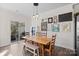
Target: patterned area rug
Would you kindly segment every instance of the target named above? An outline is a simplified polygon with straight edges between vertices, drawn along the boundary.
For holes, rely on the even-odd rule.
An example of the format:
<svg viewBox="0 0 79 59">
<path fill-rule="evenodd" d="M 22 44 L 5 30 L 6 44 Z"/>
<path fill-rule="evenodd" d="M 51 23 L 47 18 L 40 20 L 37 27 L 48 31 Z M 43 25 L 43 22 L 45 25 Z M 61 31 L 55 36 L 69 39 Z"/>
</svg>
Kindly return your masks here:
<svg viewBox="0 0 79 59">
<path fill-rule="evenodd" d="M 68 49 L 56 46 L 55 49 L 54 54 L 52 51 L 52 56 L 75 56 L 75 54 L 73 50 Z M 27 52 L 24 48 L 24 56 L 33 56 L 33 54 L 28 51 Z M 45 52 L 45 56 L 49 56 L 47 52 Z M 41 56 L 41 55 L 40 54 L 40 56 Z"/>
<path fill-rule="evenodd" d="M 0 55 L 7 56 L 33 56 L 33 54 L 28 51 L 27 51 L 23 48 L 24 44 L 23 46 L 24 41 L 20 41 L 18 42 L 13 43 L 9 46 L 3 47 L 0 48 Z M 75 55 L 74 51 L 66 48 L 55 46 L 54 54 L 52 51 L 52 56 L 74 56 Z M 48 54 L 49 53 L 45 52 L 45 56 L 48 56 Z M 41 55 L 40 54 L 40 56 L 41 56 Z"/>
</svg>

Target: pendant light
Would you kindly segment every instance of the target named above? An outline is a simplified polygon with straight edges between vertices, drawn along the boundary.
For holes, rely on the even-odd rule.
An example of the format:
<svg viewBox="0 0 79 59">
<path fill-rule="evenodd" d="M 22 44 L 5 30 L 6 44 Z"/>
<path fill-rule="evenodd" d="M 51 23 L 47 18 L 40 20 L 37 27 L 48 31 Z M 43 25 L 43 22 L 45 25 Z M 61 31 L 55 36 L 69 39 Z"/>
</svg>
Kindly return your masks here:
<svg viewBox="0 0 79 59">
<path fill-rule="evenodd" d="M 33 19 L 36 20 L 38 19 L 38 14 L 39 16 L 38 9 L 38 5 L 40 4 L 36 3 L 33 3 L 34 8 L 33 13 Z"/>
</svg>

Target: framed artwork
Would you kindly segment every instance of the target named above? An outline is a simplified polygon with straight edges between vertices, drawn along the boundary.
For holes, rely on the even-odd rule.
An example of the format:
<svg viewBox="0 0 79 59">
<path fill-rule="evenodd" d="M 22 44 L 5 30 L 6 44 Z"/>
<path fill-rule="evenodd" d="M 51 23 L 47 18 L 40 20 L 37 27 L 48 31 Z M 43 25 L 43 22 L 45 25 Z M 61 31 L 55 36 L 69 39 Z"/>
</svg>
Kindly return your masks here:
<svg viewBox="0 0 79 59">
<path fill-rule="evenodd" d="M 49 17 L 51 18 L 48 18 L 48 23 L 53 23 L 53 17 Z"/>
<path fill-rule="evenodd" d="M 72 12 L 67 13 L 58 15 L 59 21 L 59 22 L 63 22 L 72 21 Z"/>
<path fill-rule="evenodd" d="M 60 28 L 59 30 L 59 24 L 52 24 L 52 32 L 59 32 Z"/>
<path fill-rule="evenodd" d="M 53 16 L 53 23 L 57 23 L 58 21 L 58 20 L 57 16 Z"/>
<path fill-rule="evenodd" d="M 70 23 L 67 23 L 62 25 L 63 26 L 63 30 L 62 28 L 63 32 L 70 32 L 71 30 L 71 24 Z"/>
<path fill-rule="evenodd" d="M 41 31 L 47 31 L 47 22 L 42 22 L 41 25 Z"/>
</svg>

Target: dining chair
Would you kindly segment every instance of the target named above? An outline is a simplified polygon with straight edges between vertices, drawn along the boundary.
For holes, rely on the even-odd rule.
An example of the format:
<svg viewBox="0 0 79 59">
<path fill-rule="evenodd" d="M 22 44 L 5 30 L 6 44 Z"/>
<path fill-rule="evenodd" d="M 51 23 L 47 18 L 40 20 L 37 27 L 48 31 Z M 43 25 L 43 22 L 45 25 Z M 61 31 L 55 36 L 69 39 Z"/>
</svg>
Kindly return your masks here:
<svg viewBox="0 0 79 59">
<path fill-rule="evenodd" d="M 41 36 L 47 36 L 47 31 L 41 31 Z"/>
<path fill-rule="evenodd" d="M 51 51 L 53 55 L 55 52 L 55 44 L 56 38 L 56 34 L 55 34 L 53 35 L 52 36 L 51 46 L 52 50 Z"/>
<path fill-rule="evenodd" d="M 41 36 L 41 32 L 36 32 L 36 36 Z"/>
<path fill-rule="evenodd" d="M 56 35 L 52 35 L 52 38 L 50 43 L 46 45 L 44 45 L 44 52 L 48 52 L 49 56 L 53 54 L 51 53 L 54 53 L 54 49 L 56 37 Z"/>
<path fill-rule="evenodd" d="M 28 36 L 31 34 L 29 32 L 25 32 L 25 35 Z"/>
</svg>

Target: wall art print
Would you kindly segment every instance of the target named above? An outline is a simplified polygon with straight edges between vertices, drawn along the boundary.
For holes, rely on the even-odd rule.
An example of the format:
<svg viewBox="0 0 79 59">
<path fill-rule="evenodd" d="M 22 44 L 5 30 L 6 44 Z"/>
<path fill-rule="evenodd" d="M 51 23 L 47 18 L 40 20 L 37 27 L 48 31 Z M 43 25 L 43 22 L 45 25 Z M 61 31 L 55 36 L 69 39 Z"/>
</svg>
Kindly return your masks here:
<svg viewBox="0 0 79 59">
<path fill-rule="evenodd" d="M 52 32 L 59 32 L 60 31 L 59 24 L 52 24 Z"/>
<path fill-rule="evenodd" d="M 42 22 L 41 25 L 41 31 L 47 31 L 47 22 Z"/>
<path fill-rule="evenodd" d="M 63 24 L 63 29 L 62 27 L 63 32 L 70 32 L 71 30 L 71 24 L 69 23 L 65 23 L 67 24 Z"/>
<path fill-rule="evenodd" d="M 53 23 L 53 17 L 49 17 L 48 19 L 48 23 Z"/>
<path fill-rule="evenodd" d="M 58 21 L 58 17 L 57 16 L 53 16 L 53 23 L 57 23 Z"/>
</svg>

